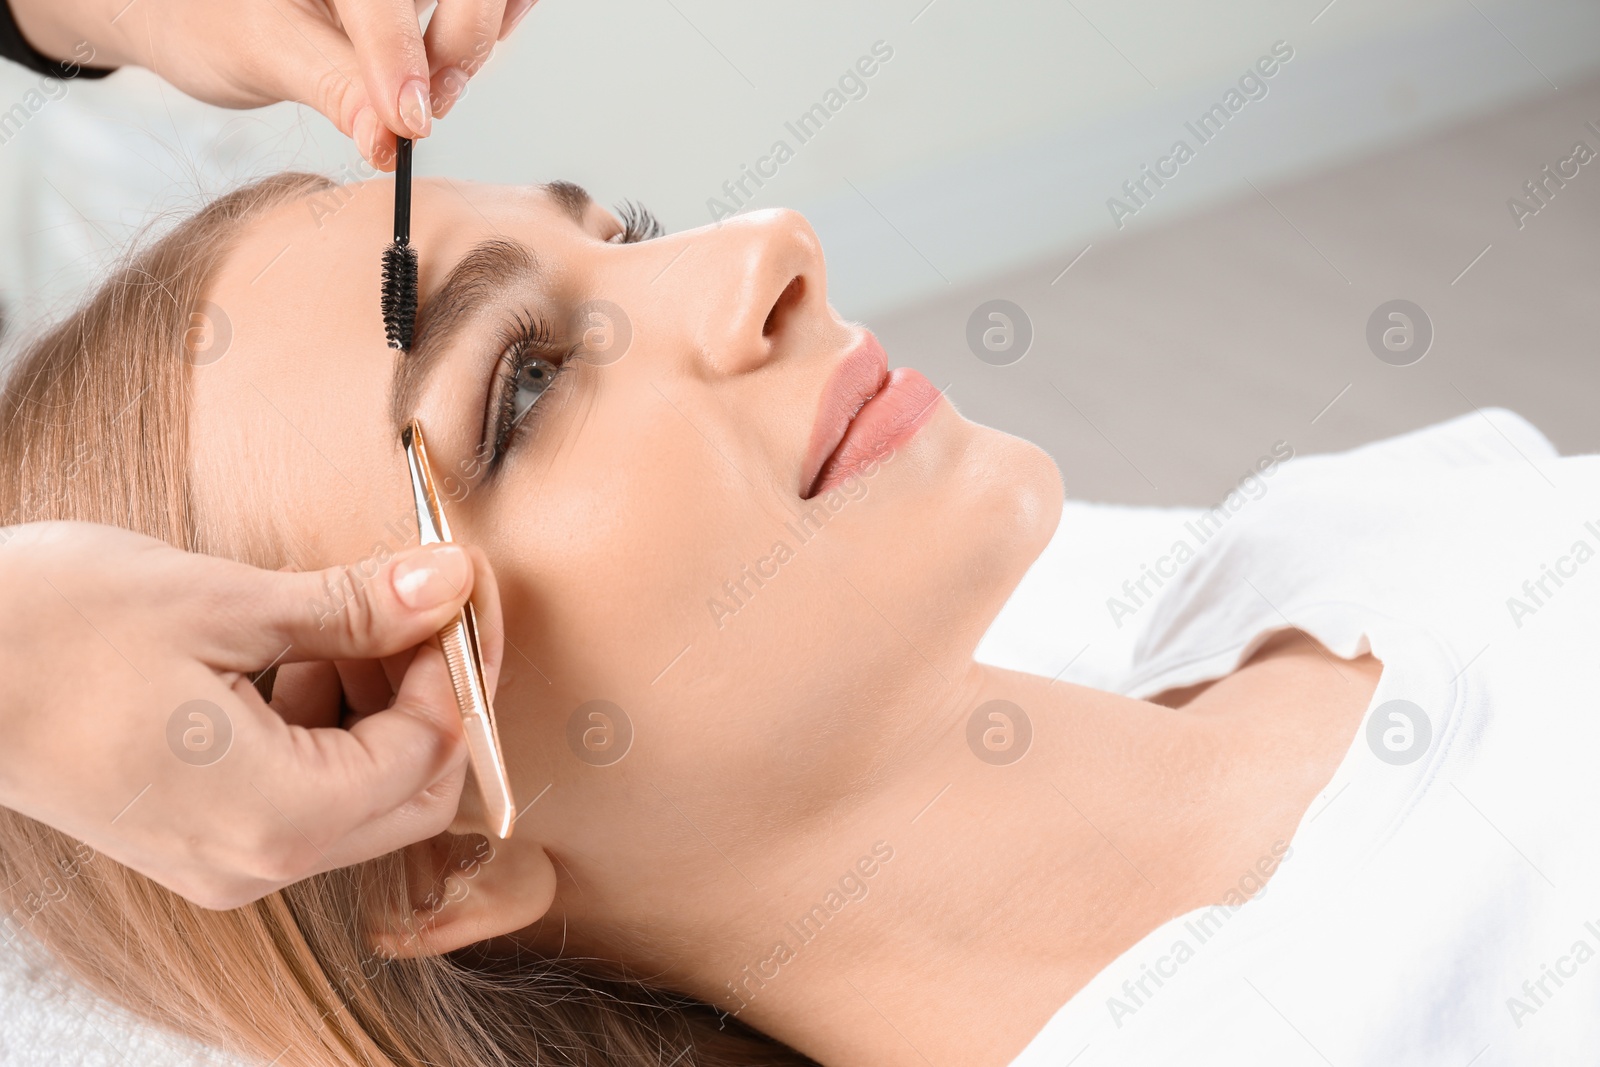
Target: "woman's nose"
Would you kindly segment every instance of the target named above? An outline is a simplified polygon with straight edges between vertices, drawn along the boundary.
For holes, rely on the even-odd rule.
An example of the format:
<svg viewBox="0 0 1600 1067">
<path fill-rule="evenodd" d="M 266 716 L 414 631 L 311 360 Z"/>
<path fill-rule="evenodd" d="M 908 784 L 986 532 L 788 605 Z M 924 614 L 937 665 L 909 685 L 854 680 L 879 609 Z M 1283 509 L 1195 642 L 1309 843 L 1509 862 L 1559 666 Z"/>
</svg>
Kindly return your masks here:
<svg viewBox="0 0 1600 1067">
<path fill-rule="evenodd" d="M 803 216 L 788 209 L 770 209 L 743 214 L 684 236 L 693 243 L 686 260 L 692 259 L 694 269 L 683 271 L 675 285 L 686 325 L 696 334 L 694 347 L 713 373 L 732 375 L 753 370 L 795 348 L 806 336 L 821 334 L 833 319 L 827 305 L 824 261 L 817 236 Z"/>
</svg>

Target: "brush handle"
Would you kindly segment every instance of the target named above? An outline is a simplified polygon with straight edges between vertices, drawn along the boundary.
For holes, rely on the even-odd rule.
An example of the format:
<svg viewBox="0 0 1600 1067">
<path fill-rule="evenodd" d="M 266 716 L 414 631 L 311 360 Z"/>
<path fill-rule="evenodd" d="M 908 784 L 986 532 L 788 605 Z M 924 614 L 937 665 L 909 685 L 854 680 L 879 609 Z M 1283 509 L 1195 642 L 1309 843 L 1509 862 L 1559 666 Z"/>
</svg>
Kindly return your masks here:
<svg viewBox="0 0 1600 1067">
<path fill-rule="evenodd" d="M 411 209 L 412 161 L 412 140 L 408 138 L 397 138 L 394 217 L 394 242 L 403 247 L 409 243 L 409 229 Z"/>
</svg>

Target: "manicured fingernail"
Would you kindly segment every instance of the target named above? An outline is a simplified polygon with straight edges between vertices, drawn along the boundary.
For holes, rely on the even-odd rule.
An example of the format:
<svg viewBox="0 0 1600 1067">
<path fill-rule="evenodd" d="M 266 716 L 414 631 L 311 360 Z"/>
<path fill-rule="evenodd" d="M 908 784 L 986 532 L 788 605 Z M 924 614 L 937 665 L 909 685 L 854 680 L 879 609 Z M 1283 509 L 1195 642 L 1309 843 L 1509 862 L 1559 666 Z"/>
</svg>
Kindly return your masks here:
<svg viewBox="0 0 1600 1067">
<path fill-rule="evenodd" d="M 399 558 L 393 566 L 391 579 L 395 592 L 403 604 L 414 610 L 428 610 L 455 599 L 466 584 L 470 570 L 470 563 L 464 550 L 452 543 L 417 549 Z"/>
<path fill-rule="evenodd" d="M 359 150 L 366 159 L 372 160 L 374 153 L 374 144 L 378 127 L 378 121 L 375 111 L 370 107 L 364 107 L 357 113 L 352 126 L 352 136 Z"/>
<path fill-rule="evenodd" d="M 504 41 L 534 6 L 535 0 L 513 0 L 507 7 L 502 29 L 498 37 L 498 41 Z"/>
<path fill-rule="evenodd" d="M 427 84 L 419 79 L 409 80 L 402 88 L 398 98 L 399 114 L 412 136 L 417 138 L 426 137 L 430 131 L 432 114 L 430 104 Z"/>
</svg>

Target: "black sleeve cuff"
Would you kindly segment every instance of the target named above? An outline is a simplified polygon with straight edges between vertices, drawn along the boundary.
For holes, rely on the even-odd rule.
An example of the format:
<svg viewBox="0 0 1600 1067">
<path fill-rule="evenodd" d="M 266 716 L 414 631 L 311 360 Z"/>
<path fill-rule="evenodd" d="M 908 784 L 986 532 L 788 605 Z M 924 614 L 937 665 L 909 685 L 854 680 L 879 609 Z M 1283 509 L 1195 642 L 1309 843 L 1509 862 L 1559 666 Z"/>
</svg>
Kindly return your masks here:
<svg viewBox="0 0 1600 1067">
<path fill-rule="evenodd" d="M 7 0 L 0 0 L 0 55 L 42 75 L 60 79 L 83 78 L 90 79 L 103 78 L 115 69 L 85 66 L 73 60 L 56 60 L 37 51 L 22 35 Z"/>
</svg>

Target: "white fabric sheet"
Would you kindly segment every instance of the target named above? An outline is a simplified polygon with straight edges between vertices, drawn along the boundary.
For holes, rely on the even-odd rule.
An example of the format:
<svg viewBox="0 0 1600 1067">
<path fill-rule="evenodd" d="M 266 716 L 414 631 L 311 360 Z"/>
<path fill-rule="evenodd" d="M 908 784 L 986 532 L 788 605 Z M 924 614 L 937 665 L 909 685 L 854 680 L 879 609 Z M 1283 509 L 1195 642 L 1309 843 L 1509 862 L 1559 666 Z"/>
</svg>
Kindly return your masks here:
<svg viewBox="0 0 1600 1067">
<path fill-rule="evenodd" d="M 1228 674 L 1274 630 L 1298 626 L 1343 658 L 1371 651 L 1384 665 L 1377 692 L 1339 767 L 1286 846 L 1258 872 L 1241 871 L 1241 897 L 1270 882 L 1246 904 L 1200 908 L 1164 923 L 1126 951 L 1061 1008 L 1012 1067 L 1130 1064 L 1422 1064 L 1497 1065 L 1592 1062 L 1600 1047 L 1600 859 L 1591 845 L 1600 821 L 1600 655 L 1600 455 L 1562 458 L 1524 421 L 1495 410 L 1350 452 L 1291 463 L 1261 503 L 1242 512 L 1168 584 L 1141 632 L 1126 690 L 1141 697 Z"/>
</svg>

